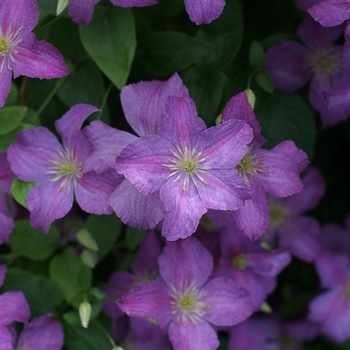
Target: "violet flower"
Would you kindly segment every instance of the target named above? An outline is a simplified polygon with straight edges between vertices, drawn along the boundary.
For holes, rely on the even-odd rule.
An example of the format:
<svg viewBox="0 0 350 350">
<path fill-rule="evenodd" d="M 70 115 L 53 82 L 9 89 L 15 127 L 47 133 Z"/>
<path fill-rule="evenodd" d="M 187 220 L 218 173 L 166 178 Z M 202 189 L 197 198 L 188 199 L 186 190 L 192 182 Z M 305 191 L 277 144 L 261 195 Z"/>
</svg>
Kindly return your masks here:
<svg viewBox="0 0 350 350">
<path fill-rule="evenodd" d="M 127 85 L 121 90 L 121 102 L 126 119 L 135 132 L 140 136 L 144 136 L 158 133 L 159 126 L 164 118 L 167 98 L 170 96 L 176 96 L 180 97 L 184 94 L 188 94 L 188 90 L 183 84 L 181 79 L 176 73 L 166 81 L 150 81 Z M 141 229 L 149 229 L 155 226 L 164 218 L 165 212 L 163 202 L 160 200 L 158 191 L 145 195 L 140 192 L 132 185 L 128 179 L 124 179 L 111 195 L 108 200 L 118 217 L 127 225 Z M 115 170 L 114 165 L 116 157 L 130 143 L 138 139 L 133 135 L 110 127 L 100 121 L 95 121 L 83 129 L 84 134 L 87 138 L 93 149 L 85 161 L 86 166 L 86 170 L 94 170 L 99 173 L 103 173 L 109 169 Z"/>
<path fill-rule="evenodd" d="M 69 73 L 68 69 L 62 56 L 52 45 L 44 41 L 39 42 L 31 31 L 36 26 L 39 16 L 38 6 L 36 0 L 2 0 L 0 3 L 0 107 L 2 107 L 9 92 L 12 79 L 12 70 L 14 74 L 14 78 L 23 75 L 33 78 L 48 79 L 63 77 Z"/>
<path fill-rule="evenodd" d="M 203 120 L 197 116 L 194 102 L 185 94 L 183 97 L 170 96 L 166 105 L 166 115 L 159 128 L 157 135 L 144 136 L 127 146 L 116 159 L 116 170 L 123 175 L 142 193 L 146 195 L 160 190 L 160 197 L 164 204 L 166 212 L 162 228 L 162 233 L 169 241 L 187 237 L 195 231 L 202 215 L 209 209 L 234 210 L 244 205 L 244 200 L 250 199 L 250 192 L 243 178 L 234 169 L 247 151 L 247 144 L 251 141 L 252 131 L 246 123 L 240 120 L 231 120 L 211 128 L 207 129 Z"/>
<path fill-rule="evenodd" d="M 118 180 L 113 174 L 99 175 L 93 171 L 84 171 L 84 159 L 90 153 L 91 147 L 80 129 L 85 119 L 92 113 L 98 111 L 96 107 L 84 104 L 74 106 L 60 119 L 55 122 L 56 129 L 62 138 L 63 142 L 63 147 L 49 130 L 43 127 L 25 130 L 17 134 L 17 141 L 8 148 L 8 159 L 15 174 L 23 181 L 38 183 L 30 190 L 26 199 L 30 213 L 31 225 L 35 228 L 47 232 L 53 220 L 61 218 L 67 214 L 72 207 L 74 194 L 80 207 L 88 213 L 101 214 L 110 214 L 112 209 L 107 202 L 108 197 L 114 189 Z"/>
<path fill-rule="evenodd" d="M 317 272 L 321 281 L 321 285 L 325 290 L 324 292 L 312 299 L 309 305 L 309 312 L 308 319 L 320 325 L 320 331 L 331 339 L 337 342 L 342 342 L 350 338 L 350 330 L 349 326 L 350 318 L 350 235 L 349 225 L 345 230 L 336 225 L 327 225 L 322 232 L 322 238 L 325 248 L 321 256 L 315 262 Z"/>
<path fill-rule="evenodd" d="M 303 179 L 304 188 L 301 193 L 287 198 L 279 199 L 268 197 L 269 204 L 270 222 L 268 235 L 263 238 L 273 240 L 274 234 L 277 234 L 279 238 L 279 245 L 290 250 L 291 253 L 300 259 L 309 262 L 314 261 L 320 255 L 322 248 L 320 238 L 320 227 L 318 222 L 313 218 L 302 214 L 315 208 L 318 204 L 325 191 L 325 184 L 322 176 L 318 169 L 314 168 L 310 168 Z"/>
<path fill-rule="evenodd" d="M 168 242 L 159 260 L 160 278 L 149 283 L 141 285 L 125 294 L 118 302 L 119 307 L 130 316 L 154 319 L 162 329 L 168 329 L 170 339 L 175 350 L 190 350 L 196 348 L 204 350 L 213 350 L 219 346 L 217 335 L 212 326 L 227 326 L 237 324 L 251 315 L 253 308 L 249 300 L 249 293 L 230 279 L 221 277 L 208 280 L 213 268 L 213 262 L 210 253 L 194 238 L 190 237 L 185 240 L 179 240 L 175 242 Z"/>
<path fill-rule="evenodd" d="M 245 155 L 235 167 L 250 189 L 252 194 L 252 199 L 248 198 L 242 207 L 234 211 L 216 212 L 210 211 L 209 216 L 217 226 L 230 227 L 230 223 L 235 221 L 237 225 L 251 240 L 255 240 L 265 233 L 268 227 L 269 218 L 266 197 L 266 192 L 274 197 L 283 198 L 300 192 L 303 187 L 299 175 L 306 167 L 308 163 L 307 154 L 295 146 L 294 142 L 289 140 L 282 142 L 270 150 L 260 149 L 265 140 L 260 134 L 261 128 L 248 102 L 247 95 L 243 92 L 232 98 L 225 107 L 222 113 L 222 121 L 226 122 L 232 120 L 245 120 L 253 130 L 254 136 Z M 229 225 L 224 225 L 226 221 Z"/>
<path fill-rule="evenodd" d="M 9 195 L 11 194 L 11 184 L 15 176 L 11 170 L 9 162 L 7 160 L 7 155 L 5 151 L 0 154 L 0 244 L 7 242 L 14 225 L 14 221 L 10 214 L 8 206 Z"/>
<path fill-rule="evenodd" d="M 198 25 L 211 22 L 221 14 L 225 5 L 225 0 L 185 0 L 185 4 L 186 10 L 190 17 L 190 19 Z M 87 25 L 92 18 L 94 7 L 100 0 L 70 0 L 70 3 L 68 7 L 69 14 L 76 23 L 80 25 Z M 156 4 L 159 0 L 110 0 L 114 6 L 127 7 L 142 7 Z"/>
<path fill-rule="evenodd" d="M 331 28 L 325 28 L 308 16 L 299 26 L 297 32 L 299 36 L 302 40 L 303 44 L 291 41 L 282 41 L 277 44 L 270 47 L 266 54 L 266 61 L 265 68 L 270 74 L 276 89 L 289 92 L 295 91 L 303 86 L 311 79 L 310 89 L 308 96 L 310 102 L 314 109 L 319 112 L 324 126 L 330 126 L 340 122 L 348 117 L 350 112 L 350 104 L 338 102 L 343 99 L 343 90 L 347 88 L 349 91 L 349 83 L 350 72 L 347 70 L 342 61 L 342 47 L 333 44 L 343 32 L 342 26 Z M 330 94 L 334 97 L 339 96 L 338 101 L 332 102 L 327 100 L 326 94 Z M 341 90 L 338 85 L 342 85 Z M 284 64 L 288 61 L 288 65 Z"/>
</svg>

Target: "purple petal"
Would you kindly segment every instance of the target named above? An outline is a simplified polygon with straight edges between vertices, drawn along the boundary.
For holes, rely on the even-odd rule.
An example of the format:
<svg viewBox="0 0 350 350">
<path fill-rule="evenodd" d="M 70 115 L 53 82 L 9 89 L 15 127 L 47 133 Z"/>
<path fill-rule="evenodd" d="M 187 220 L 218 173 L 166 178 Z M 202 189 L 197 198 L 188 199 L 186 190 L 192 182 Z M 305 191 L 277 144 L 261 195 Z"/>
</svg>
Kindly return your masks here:
<svg viewBox="0 0 350 350">
<path fill-rule="evenodd" d="M 170 151 L 172 147 L 170 143 L 157 135 L 148 135 L 140 138 L 125 148 L 117 158 L 115 165 L 117 171 L 125 176 L 138 190 L 144 194 L 148 194 L 157 191 L 165 182 L 167 177 L 171 172 L 168 167 L 162 165 L 169 163 L 169 157 L 172 155 Z"/>
<path fill-rule="evenodd" d="M 43 231 L 47 233 L 52 222 L 56 219 L 64 217 L 71 209 L 73 202 L 73 189 L 71 185 L 70 188 L 61 187 L 63 179 L 56 181 L 43 181 L 34 186 L 30 191 L 26 199 L 30 213 L 30 221 L 33 228 Z"/>
<path fill-rule="evenodd" d="M 332 27 L 342 23 L 346 20 L 350 18 L 350 4 L 345 0 L 322 0 L 317 3 L 307 10 L 310 15 L 318 22 L 325 27 Z"/>
<path fill-rule="evenodd" d="M 297 217 L 287 226 L 283 227 L 283 229 L 279 229 L 279 238 L 280 246 L 286 248 L 290 249 L 291 253 L 300 259 L 309 262 L 313 261 L 319 256 L 322 251 L 322 248 L 320 238 L 320 228 L 318 222 L 314 219 L 310 217 Z"/>
<path fill-rule="evenodd" d="M 197 349 L 206 350 L 210 350 L 217 349 L 220 344 L 219 343 L 216 331 L 206 322 L 201 322 L 194 324 L 191 322 L 186 323 L 173 321 L 169 327 L 169 337 L 175 350 L 193 350 L 194 343 Z"/>
<path fill-rule="evenodd" d="M 5 199 L 1 193 L 0 191 L 0 245 L 4 243 L 8 242 L 10 233 L 11 233 L 14 226 L 14 219 L 10 216 L 8 214 L 7 204 Z M 1 279 L 0 277 L 0 281 L 1 283 Z"/>
<path fill-rule="evenodd" d="M 7 268 L 6 269 L 6 265 L 0 265 L 0 287 L 2 286 L 3 282 L 6 272 Z"/>
<path fill-rule="evenodd" d="M 338 225 L 332 224 L 328 224 L 322 227 L 321 236 L 322 242 L 324 247 L 333 252 L 337 253 L 346 254 L 350 254 L 350 233 L 348 227 L 344 228 Z"/>
<path fill-rule="evenodd" d="M 6 326 L 0 325 L 0 350 L 13 350 L 12 340 L 12 336 L 10 332 Z"/>
<path fill-rule="evenodd" d="M 319 278 L 320 278 L 322 287 L 327 288 L 334 288 L 338 286 L 347 282 L 348 268 L 350 260 L 348 254 L 336 254 L 329 251 L 324 251 L 323 253 L 315 262 L 316 267 Z"/>
<path fill-rule="evenodd" d="M 63 57 L 56 48 L 55 48 L 50 44 L 44 41 L 38 41 L 33 33 L 28 33 L 20 43 L 15 48 L 17 52 L 14 56 L 14 61 L 12 64 L 14 75 L 14 79 L 21 75 L 27 76 L 33 78 L 47 79 L 60 78 L 70 73 L 66 65 Z"/>
<path fill-rule="evenodd" d="M 249 188 L 242 177 L 233 169 L 224 169 L 220 170 L 212 170 L 207 174 L 203 174 L 203 177 L 208 184 L 199 183 L 197 190 L 199 194 L 202 204 L 207 208 L 218 210 L 235 210 L 242 207 L 244 205 L 245 201 L 251 198 L 251 193 Z"/>
<path fill-rule="evenodd" d="M 138 251 L 137 259 L 130 265 L 132 270 L 139 275 L 148 276 L 152 274 L 158 270 L 158 259 L 161 254 L 161 249 L 160 244 L 155 231 L 151 230 L 144 239 L 141 244 Z"/>
<path fill-rule="evenodd" d="M 7 292 L 1 295 L 0 296 L 0 325 L 8 325 L 15 321 L 23 323 L 27 323 L 30 317 L 30 311 L 29 306 L 25 298 L 24 294 L 20 291 L 16 292 Z"/>
<path fill-rule="evenodd" d="M 10 164 L 8 160 L 7 159 L 7 152 L 1 152 L 0 155 L 0 191 L 2 191 L 8 194 L 12 194 L 11 187 L 12 181 L 14 180 L 15 176 L 16 175 L 12 172 Z"/>
<path fill-rule="evenodd" d="M 253 241 L 257 239 L 266 232 L 269 223 L 269 219 L 268 206 L 266 198 L 266 193 L 264 187 L 254 179 L 250 179 L 250 184 L 252 192 L 252 199 L 247 199 L 242 207 L 232 213 L 238 227 Z"/>
<path fill-rule="evenodd" d="M 303 184 L 303 190 L 298 194 L 294 195 L 287 199 L 287 207 L 291 209 L 293 213 L 300 214 L 315 208 L 318 204 L 325 192 L 325 181 L 322 175 L 318 169 L 314 167 L 311 167 L 306 174 L 302 180 Z"/>
<path fill-rule="evenodd" d="M 61 350 L 63 346 L 63 332 L 61 324 L 57 321 L 53 320 L 50 316 L 46 315 L 40 317 L 34 318 L 30 323 L 26 325 L 21 334 L 18 340 L 17 348 L 21 349 L 25 349 L 46 350 L 48 349 L 53 350 Z"/>
<path fill-rule="evenodd" d="M 39 16 L 38 3 L 34 0 L 2 0 L 0 6 L 0 21 L 2 30 L 5 35 L 10 26 L 12 28 L 11 32 L 15 32 L 21 27 L 20 37 L 29 32 L 35 27 L 38 21 Z"/>
<path fill-rule="evenodd" d="M 159 128 L 158 134 L 170 142 L 174 146 L 179 145 L 177 146 L 183 147 L 185 143 L 189 147 L 194 147 L 197 142 L 198 135 L 201 131 L 206 130 L 206 126 L 203 120 L 198 117 L 196 111 L 196 107 L 192 99 L 186 94 L 181 97 L 170 96 L 167 101 L 166 108 L 166 116 L 161 124 Z"/>
<path fill-rule="evenodd" d="M 208 210 L 207 214 L 206 214 L 213 223 L 218 227 L 231 227 L 235 225 L 235 219 L 234 221 L 233 211 L 210 210 L 209 210 Z"/>
<path fill-rule="evenodd" d="M 248 145 L 251 141 L 253 136 L 251 128 L 243 120 L 229 120 L 229 121 L 221 123 L 215 126 L 205 130 L 198 135 L 198 141 L 197 146 L 198 150 L 202 150 L 201 157 L 207 158 L 203 164 L 203 165 L 208 166 L 214 169 L 220 169 L 222 168 L 231 169 L 237 165 L 244 156 L 248 149 Z"/>
<path fill-rule="evenodd" d="M 195 22 L 197 25 L 206 24 L 211 22 L 218 17 L 219 17 L 222 12 L 225 5 L 225 0 L 185 0 L 185 4 L 186 10 L 190 17 L 191 21 Z"/>
<path fill-rule="evenodd" d="M 62 138 L 64 146 L 68 149 L 73 151 L 75 157 L 80 160 L 86 157 L 91 151 L 91 147 L 80 129 L 81 129 L 83 123 L 88 116 L 93 113 L 99 111 L 98 108 L 91 105 L 85 104 L 78 104 L 73 107 L 59 119 L 55 123 L 56 129 Z"/>
<path fill-rule="evenodd" d="M 318 49 L 323 49 L 328 48 L 332 44 L 342 35 L 344 30 L 343 26 L 339 26 L 331 28 L 326 28 L 322 26 L 308 15 L 303 22 L 299 26 L 297 32 L 298 35 L 309 48 L 315 51 Z"/>
<path fill-rule="evenodd" d="M 253 313 L 253 307 L 250 301 L 250 295 L 248 291 L 240 286 L 230 278 L 218 277 L 208 282 L 202 289 L 206 294 L 200 301 L 207 302 L 212 306 L 208 309 L 208 313 L 205 317 L 206 321 L 219 326 L 231 326 L 243 321 Z"/>
<path fill-rule="evenodd" d="M 114 168 L 115 159 L 127 145 L 138 139 L 134 135 L 111 127 L 100 121 L 92 121 L 89 126 L 85 127 L 82 131 L 91 146 L 91 151 L 84 160 L 82 171 L 87 172 L 93 170 L 101 174 L 111 168 Z"/>
<path fill-rule="evenodd" d="M 140 192 L 131 184 L 129 180 L 124 179 L 122 183 L 118 186 L 108 199 L 109 203 L 117 215 L 122 221 L 124 223 L 130 226 L 135 227 L 141 230 L 144 229 L 149 229 L 157 225 L 165 216 L 165 209 L 162 201 L 160 200 L 158 191 L 145 195 Z"/>
<path fill-rule="evenodd" d="M 160 125 L 165 115 L 167 98 L 170 96 L 175 96 L 180 97 L 189 92 L 183 84 L 181 79 L 177 73 L 176 73 L 165 82 L 161 81 L 142 82 L 135 84 L 131 84 L 126 86 L 122 89 L 120 97 L 124 113 L 129 124 L 138 135 L 143 136 L 151 134 L 157 134 Z M 130 3 L 130 0 L 125 0 L 125 2 Z"/>
<path fill-rule="evenodd" d="M 63 152 L 62 146 L 59 143 L 55 136 L 47 129 L 43 127 L 37 127 L 39 128 L 25 130 L 17 134 L 17 141 L 10 146 L 7 152 L 12 171 L 22 180 L 27 182 L 36 181 L 41 181 L 52 177 L 52 174 L 47 174 L 48 167 L 52 166 L 51 160 L 60 159 L 59 152 Z"/>
<path fill-rule="evenodd" d="M 87 25 L 91 20 L 93 14 L 94 8 L 94 6 L 101 0 L 70 0 L 70 2 L 68 8 L 69 15 L 71 16 L 74 22 L 80 25 Z"/>
<path fill-rule="evenodd" d="M 309 50 L 299 43 L 290 41 L 282 41 L 277 44 L 270 47 L 266 53 L 266 62 L 264 68 L 270 75 L 273 81 L 274 87 L 278 90 L 289 92 L 292 92 L 297 90 L 306 84 L 310 78 L 313 70 L 306 63 L 306 56 Z M 285 65 L 287 61 L 289 65 Z"/>
<path fill-rule="evenodd" d="M 348 301 L 343 295 L 343 291 L 338 289 L 333 289 L 314 298 L 311 302 L 309 306 L 310 313 L 308 317 L 311 321 L 319 323 L 321 332 L 327 335 L 331 339 L 337 342 L 342 342 L 350 338 L 350 330 L 348 326 L 350 323 L 350 309 Z"/>
<path fill-rule="evenodd" d="M 197 189 L 191 180 L 187 190 L 183 190 L 182 179 L 175 182 L 170 178 L 160 191 L 160 197 L 164 204 L 166 215 L 163 222 L 162 230 L 162 234 L 167 240 L 172 241 L 182 238 L 186 238 L 196 231 L 199 221 L 203 214 L 208 210 L 202 205 Z"/>
<path fill-rule="evenodd" d="M 8 95 L 10 90 L 12 79 L 12 70 L 7 68 L 6 63 L 0 75 L 0 108 L 3 107 L 3 106 Z M 5 56 L 4 58 L 0 57 L 0 65 L 2 65 L 2 60 L 6 60 Z"/>
<path fill-rule="evenodd" d="M 203 285 L 207 280 L 213 269 L 213 260 L 211 254 L 205 249 L 201 243 L 192 237 L 191 237 L 184 240 L 179 240 L 175 242 L 168 242 L 159 258 L 159 265 L 160 273 L 164 281 L 170 289 L 173 285 L 179 291 L 185 282 L 188 286 L 194 283 L 199 287 Z"/>
<path fill-rule="evenodd" d="M 168 294 L 168 289 L 161 278 L 142 285 L 126 293 L 117 303 L 120 308 L 129 316 L 145 318 L 151 318 L 158 322 L 158 323 L 161 328 L 165 328 L 169 323 L 172 317 L 171 297 Z"/>
<path fill-rule="evenodd" d="M 260 148 L 262 144 L 267 141 L 260 135 L 261 129 L 260 123 L 256 119 L 256 117 L 248 101 L 247 94 L 246 92 L 243 92 L 231 98 L 224 109 L 222 113 L 222 121 L 227 121 L 233 119 L 243 120 L 253 129 L 254 148 Z"/>
<path fill-rule="evenodd" d="M 112 4 L 116 6 L 123 7 L 141 7 L 153 5 L 158 3 L 158 0 L 111 0 Z"/>
<path fill-rule="evenodd" d="M 85 174 L 84 173 L 81 179 L 77 179 L 77 185 L 75 189 L 75 195 L 78 203 L 81 208 L 85 211 L 89 213 L 98 214 L 109 214 L 113 212 L 111 207 L 108 202 L 108 198 L 115 189 L 118 184 L 115 181 L 115 179 L 110 177 L 103 174 L 98 174 L 92 171 Z"/>
</svg>

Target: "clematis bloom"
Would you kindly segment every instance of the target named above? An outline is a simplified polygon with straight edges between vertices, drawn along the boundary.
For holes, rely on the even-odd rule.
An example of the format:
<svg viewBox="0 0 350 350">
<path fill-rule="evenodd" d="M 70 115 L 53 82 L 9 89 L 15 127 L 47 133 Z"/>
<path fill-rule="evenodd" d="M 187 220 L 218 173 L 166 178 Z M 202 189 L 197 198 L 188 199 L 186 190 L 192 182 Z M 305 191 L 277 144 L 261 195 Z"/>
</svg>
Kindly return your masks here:
<svg viewBox="0 0 350 350">
<path fill-rule="evenodd" d="M 38 21 L 39 15 L 38 6 L 36 0 L 2 0 L 0 3 L 0 107 L 2 107 L 9 92 L 12 78 L 12 70 L 15 78 L 21 75 L 27 76 L 32 78 L 49 79 L 63 77 L 69 73 L 68 69 L 62 56 L 52 45 L 44 41 L 38 41 L 32 31 Z"/>
</svg>

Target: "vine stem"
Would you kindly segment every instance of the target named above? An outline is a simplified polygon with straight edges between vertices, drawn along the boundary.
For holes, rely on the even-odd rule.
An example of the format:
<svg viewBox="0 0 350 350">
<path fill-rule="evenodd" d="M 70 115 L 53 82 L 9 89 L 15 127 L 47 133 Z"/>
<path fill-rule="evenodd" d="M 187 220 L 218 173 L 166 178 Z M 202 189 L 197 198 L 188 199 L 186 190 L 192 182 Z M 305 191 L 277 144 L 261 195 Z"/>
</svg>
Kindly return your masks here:
<svg viewBox="0 0 350 350">
<path fill-rule="evenodd" d="M 99 120 L 101 118 L 102 114 L 104 108 L 108 97 L 111 90 L 113 86 L 113 83 L 111 82 L 106 91 L 100 108 L 100 111 L 96 119 L 97 120 Z"/>
</svg>

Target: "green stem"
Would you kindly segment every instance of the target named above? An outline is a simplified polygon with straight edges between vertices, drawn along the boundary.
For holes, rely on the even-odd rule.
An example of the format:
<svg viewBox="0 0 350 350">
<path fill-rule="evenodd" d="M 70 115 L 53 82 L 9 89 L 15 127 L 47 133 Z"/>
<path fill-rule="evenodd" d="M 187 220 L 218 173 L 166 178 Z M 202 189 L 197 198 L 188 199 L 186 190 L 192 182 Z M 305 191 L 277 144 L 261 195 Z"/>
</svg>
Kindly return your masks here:
<svg viewBox="0 0 350 350">
<path fill-rule="evenodd" d="M 96 119 L 97 120 L 99 120 L 101 118 L 102 114 L 104 108 L 108 97 L 111 90 L 113 86 L 113 82 L 112 84 L 111 82 L 107 89 L 104 96 L 100 109 L 100 111 Z"/>
<path fill-rule="evenodd" d="M 113 347 L 116 347 L 116 345 L 113 339 L 109 333 L 107 331 L 98 321 L 94 320 L 91 322 L 98 327 L 106 336 L 110 342 Z"/>
<path fill-rule="evenodd" d="M 65 78 L 60 79 L 56 84 L 47 97 L 41 105 L 35 114 L 33 118 L 33 120 L 37 120 L 37 119 L 46 107 L 50 101 L 54 96 L 60 88 L 65 81 L 67 77 L 63 77 Z"/>
<path fill-rule="evenodd" d="M 54 23 L 62 17 L 66 12 L 64 10 L 60 15 L 55 17 L 50 21 L 46 23 L 40 27 L 39 28 L 35 28 L 34 31 L 36 34 L 47 27 Z"/>
</svg>

